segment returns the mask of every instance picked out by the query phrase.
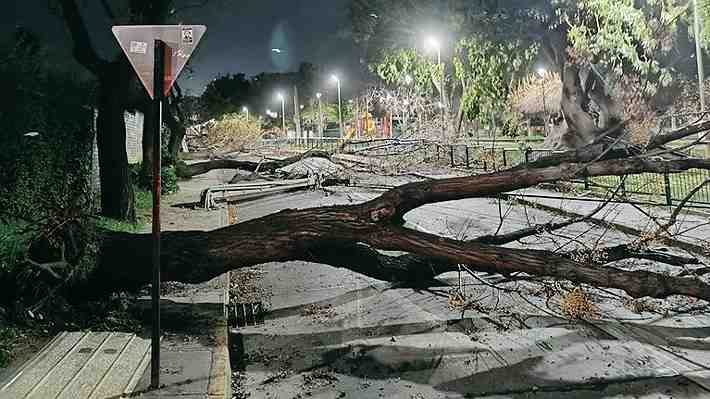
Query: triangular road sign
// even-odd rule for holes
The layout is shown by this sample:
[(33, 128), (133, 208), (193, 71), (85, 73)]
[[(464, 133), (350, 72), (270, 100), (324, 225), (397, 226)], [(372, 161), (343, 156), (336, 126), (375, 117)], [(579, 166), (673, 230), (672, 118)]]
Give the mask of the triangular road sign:
[(202, 25), (139, 25), (137, 26), (114, 26), (112, 30), (122, 49), (125, 53), (151, 98), (154, 98), (154, 46), (155, 40), (162, 40), (167, 46), (164, 87), (166, 96), (170, 91), (173, 84), (182, 70), (206, 31), (206, 27)]

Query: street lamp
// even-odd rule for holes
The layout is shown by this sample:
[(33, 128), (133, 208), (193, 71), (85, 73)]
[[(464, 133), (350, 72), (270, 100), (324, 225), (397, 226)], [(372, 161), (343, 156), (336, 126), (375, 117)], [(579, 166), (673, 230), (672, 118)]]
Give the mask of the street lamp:
[(243, 112), (246, 113), (246, 117), (248, 123), (249, 120), (249, 112), (248, 107), (244, 106), (242, 109)]
[(339, 125), (341, 139), (343, 136), (343, 128), (342, 109), (341, 88), (341, 82), (338, 76), (334, 74), (332, 76), (332, 80), (337, 83), (338, 99), (338, 109)]
[(319, 123), (318, 125), (319, 127), (320, 138), (322, 139), (324, 134), (323, 123), (322, 111), (321, 100), (322, 95), (319, 91), (316, 95), (318, 102)]
[(545, 78), (547, 71), (541, 67), (537, 69), (537, 74), (540, 76), (541, 80), (542, 102), (543, 102), (543, 118), (544, 128), (543, 132), (546, 137), (548, 134), (548, 120), (546, 107), (545, 84)]
[(285, 121), (285, 99), (282, 93), (278, 93), (277, 96), (280, 101), (281, 101), (282, 109), (282, 131), (283, 129), (284, 138), (287, 138), (286, 124)]
[[(442, 104), (441, 110), (442, 126), (442, 132), (445, 128), (445, 122), (444, 97), (445, 76), (444, 71), (445, 68), (442, 68), (441, 85), (440, 90), (440, 104)], [(442, 66), (441, 57), (441, 46), (439, 41), (434, 37), (429, 37), (427, 40), (428, 46), (436, 50), (437, 58), (437, 66)]]

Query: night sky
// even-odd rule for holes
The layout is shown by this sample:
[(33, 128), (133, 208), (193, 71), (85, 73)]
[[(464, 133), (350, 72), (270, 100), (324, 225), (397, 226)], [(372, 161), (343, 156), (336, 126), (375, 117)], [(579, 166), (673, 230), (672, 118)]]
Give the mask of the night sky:
[[(322, 66), (325, 74), (336, 70), (343, 78), (343, 89), (347, 92), (359, 85), (365, 76), (364, 67), (359, 61), (359, 50), (355, 47), (349, 34), (350, 26), (347, 14), (348, 0), (211, 0), (207, 6), (188, 10), (181, 14), (180, 22), (187, 24), (206, 24), (208, 30), (190, 64), (194, 73), (184, 73), (181, 79), (182, 86), (192, 94), (199, 94), (208, 82), (218, 74), (242, 72), (249, 76), (262, 72), (283, 72), (296, 69), (300, 63), (306, 61)], [(23, 26), (40, 35), (44, 42), (49, 48), (49, 57), (58, 62), (71, 64), (71, 39), (62, 19), (48, 10), (48, 0), (2, 0), (15, 9), (0, 14), (0, 37), (9, 37), (17, 25)], [(96, 0), (78, 0), (98, 51), (107, 58), (118, 50), (110, 31), (111, 23)], [(283, 49), (283, 53), (277, 54), (270, 51), (274, 46)]]

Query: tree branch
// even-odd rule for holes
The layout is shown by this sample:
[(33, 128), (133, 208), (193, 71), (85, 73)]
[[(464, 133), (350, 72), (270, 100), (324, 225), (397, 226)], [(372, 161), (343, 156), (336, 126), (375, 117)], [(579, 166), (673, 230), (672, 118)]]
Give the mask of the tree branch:
[(73, 52), (78, 62), (91, 71), (95, 75), (99, 75), (101, 67), (107, 62), (99, 57), (94, 48), (87, 29), (80, 12), (76, 4), (75, 0), (60, 0), (60, 3), (65, 21), (70, 32), (74, 43)]

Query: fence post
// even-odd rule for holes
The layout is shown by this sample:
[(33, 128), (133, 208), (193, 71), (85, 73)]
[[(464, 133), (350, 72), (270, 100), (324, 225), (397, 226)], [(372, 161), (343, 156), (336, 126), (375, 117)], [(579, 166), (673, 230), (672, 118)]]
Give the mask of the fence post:
[(466, 168), (470, 168), (469, 152), (469, 148), (467, 144), (465, 147), (466, 164)]
[(503, 167), (506, 168), (507, 168), (507, 159), (506, 154), (507, 152), (504, 148), (503, 150)]
[(668, 206), (673, 206), (670, 180), (668, 173), (664, 173), (663, 175), (664, 179), (666, 202)]
[(451, 167), (455, 167), (454, 154), (454, 146), (452, 145), (450, 145), (450, 155)]

